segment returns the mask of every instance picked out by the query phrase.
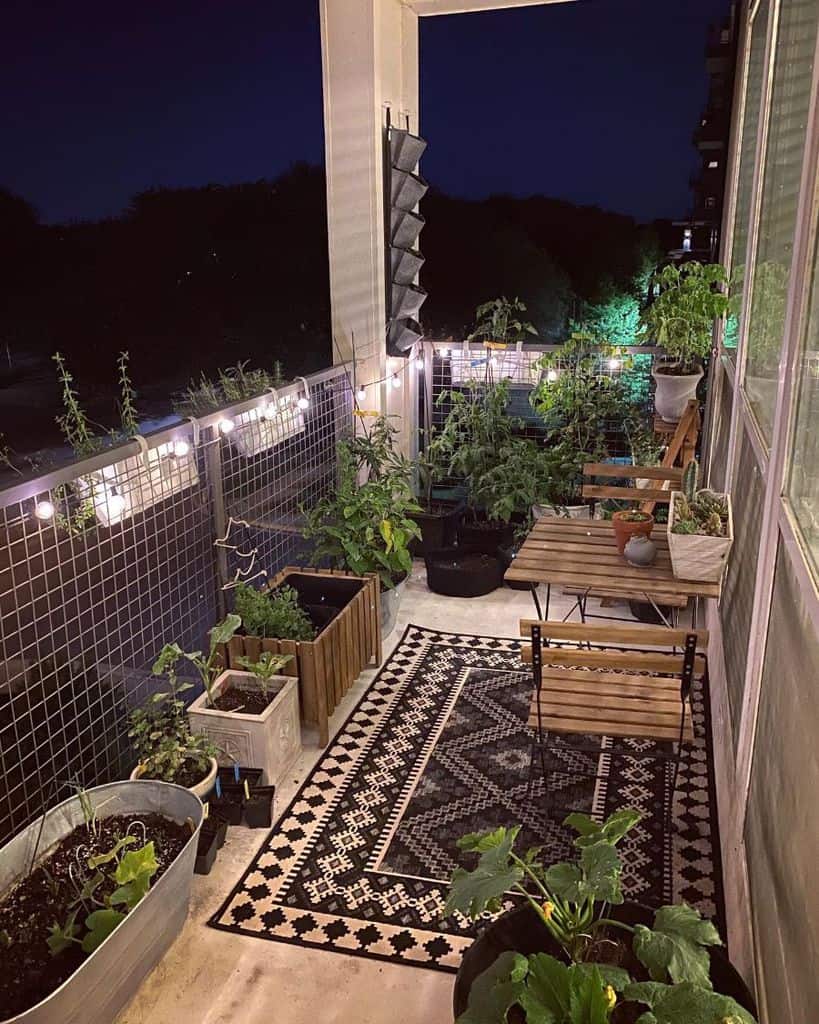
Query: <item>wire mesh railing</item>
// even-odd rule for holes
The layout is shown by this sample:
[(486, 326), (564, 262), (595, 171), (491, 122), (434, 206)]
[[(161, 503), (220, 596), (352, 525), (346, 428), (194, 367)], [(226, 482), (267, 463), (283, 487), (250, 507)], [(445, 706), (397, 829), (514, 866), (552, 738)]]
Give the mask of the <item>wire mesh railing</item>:
[(41, 476), (26, 479), (0, 492), (0, 845), (77, 785), (90, 786), (119, 778), (132, 759), (127, 738), (127, 714), (155, 688), (150, 666), (164, 643), (177, 641), (186, 651), (204, 648), (209, 630), (228, 605), (231, 581), (274, 573), (303, 553), (298, 511), (328, 492), (335, 482), (337, 440), (352, 431), (352, 397), (344, 366), (335, 367), (277, 391), (132, 441)]

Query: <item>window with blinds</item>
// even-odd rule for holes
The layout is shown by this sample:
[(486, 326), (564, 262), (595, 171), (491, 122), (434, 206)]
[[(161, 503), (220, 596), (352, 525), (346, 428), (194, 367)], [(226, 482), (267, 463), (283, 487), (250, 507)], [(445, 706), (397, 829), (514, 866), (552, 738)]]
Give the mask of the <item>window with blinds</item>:
[(813, 61), (819, 17), (819, 0), (782, 0), (776, 32), (776, 50), (758, 232), (752, 279), (744, 387), (763, 439), (770, 445), (776, 399), (779, 361), (782, 343), (802, 168), (811, 96)]
[(738, 155), (738, 167), (731, 247), (729, 296), (731, 303), (724, 334), (724, 345), (730, 355), (736, 347), (739, 339), (746, 253), (752, 210), (752, 198), (757, 140), (765, 78), (765, 58), (770, 0), (762, 0), (753, 14), (748, 33), (748, 54), (745, 72), (743, 106)]

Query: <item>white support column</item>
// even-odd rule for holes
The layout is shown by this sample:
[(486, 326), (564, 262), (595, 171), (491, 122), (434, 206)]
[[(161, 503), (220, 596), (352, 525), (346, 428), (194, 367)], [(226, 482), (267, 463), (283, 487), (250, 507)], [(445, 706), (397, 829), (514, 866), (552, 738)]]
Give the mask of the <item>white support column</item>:
[(356, 376), (358, 385), (385, 378), (396, 369), (401, 372), (402, 388), (390, 388), (389, 382), (368, 390), (363, 407), (401, 416), (401, 445), (407, 454), (414, 453), (417, 373), (402, 360), (387, 359), (385, 338), (386, 304), (382, 130), (389, 107), (393, 124), (404, 126), (408, 116), (411, 131), (418, 132), (418, 16), (398, 0), (320, 0), (321, 20), (332, 335), (335, 361), (351, 359), (355, 340)]

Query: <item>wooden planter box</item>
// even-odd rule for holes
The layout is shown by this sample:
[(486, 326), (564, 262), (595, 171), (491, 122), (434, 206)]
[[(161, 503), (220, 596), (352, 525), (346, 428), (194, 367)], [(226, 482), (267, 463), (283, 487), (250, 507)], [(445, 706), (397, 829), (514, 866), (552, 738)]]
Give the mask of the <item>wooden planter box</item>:
[(310, 641), (281, 640), (237, 635), (232, 638), (222, 656), (227, 668), (241, 669), (237, 659), (245, 656), (255, 661), (263, 651), (295, 655), (282, 671), (285, 676), (298, 676), (301, 711), (304, 722), (318, 725), (320, 746), (326, 746), (329, 739), (328, 720), (341, 700), (363, 670), (371, 664), (381, 664), (381, 618), (379, 584), (377, 576), (356, 577), (340, 571), (286, 567), (269, 582), (267, 590), (275, 590), (294, 575), (318, 575), (362, 583), (361, 588), (337, 616)]
[(675, 501), (681, 496), (679, 492), (672, 492), (669, 511), (667, 533), (669, 550), (674, 576), (679, 579), (706, 582), (719, 582), (722, 577), (733, 541), (733, 520), (730, 496), (727, 496), (728, 506), (728, 534), (725, 538), (694, 534), (676, 534), (671, 531), (675, 520)]

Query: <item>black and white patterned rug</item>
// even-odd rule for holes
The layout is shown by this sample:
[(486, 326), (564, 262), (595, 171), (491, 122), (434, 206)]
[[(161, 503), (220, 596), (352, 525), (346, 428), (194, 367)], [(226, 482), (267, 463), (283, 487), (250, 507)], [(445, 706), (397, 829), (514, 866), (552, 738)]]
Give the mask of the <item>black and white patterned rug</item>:
[[(209, 923), (216, 928), (268, 939), (454, 972), (480, 925), (442, 916), (451, 872), (462, 858), (455, 841), (466, 832), (522, 823), (521, 845), (540, 845), (548, 862), (570, 857), (570, 834), (559, 824), (563, 814), (545, 811), (542, 788), (531, 800), (526, 795), (531, 736), (526, 724), (532, 677), (521, 668), (520, 641), (451, 634), (409, 625), (401, 641), (291, 803), (234, 890)], [(693, 694), (697, 740), (682, 768), (675, 795), (673, 836), (663, 829), (664, 796), (669, 786), (668, 767), (653, 759), (611, 756), (611, 750), (645, 753), (652, 745), (644, 741), (603, 738), (594, 754), (576, 749), (590, 740), (568, 739), (556, 755), (568, 777), (553, 775), (550, 788), (561, 782), (556, 804), (605, 816), (621, 806), (639, 807), (646, 816), (622, 844), (626, 898), (652, 905), (683, 899), (720, 924), (724, 920), (714, 791), (709, 766), (710, 729), (703, 692)]]

